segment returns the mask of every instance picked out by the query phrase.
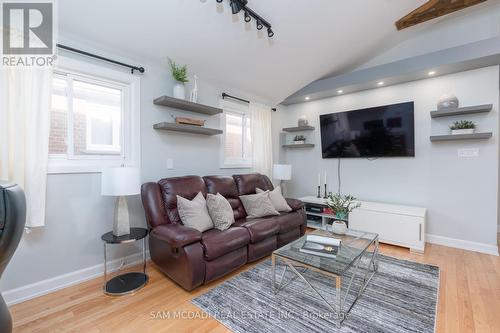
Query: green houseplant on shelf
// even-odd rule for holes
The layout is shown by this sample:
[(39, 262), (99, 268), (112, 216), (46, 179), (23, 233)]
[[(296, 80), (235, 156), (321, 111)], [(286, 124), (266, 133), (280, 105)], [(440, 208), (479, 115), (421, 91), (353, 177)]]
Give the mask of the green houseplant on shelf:
[(357, 202), (355, 197), (351, 195), (343, 195), (335, 193), (330, 193), (327, 198), (327, 204), (330, 209), (334, 212), (335, 218), (332, 224), (332, 232), (338, 234), (345, 234), (347, 230), (347, 226), (345, 222), (349, 214), (355, 209), (361, 206), (361, 203)]
[(452, 134), (452, 135), (465, 134), (473, 134), (475, 131), (476, 126), (472, 121), (462, 120), (460, 121), (455, 121), (450, 127)]
[(173, 94), (175, 98), (184, 99), (186, 98), (185, 93), (185, 88), (184, 84), (189, 82), (187, 75), (187, 65), (182, 66), (178, 65), (170, 58), (168, 58), (169, 65), (171, 72), (173, 78), (176, 82), (173, 89)]

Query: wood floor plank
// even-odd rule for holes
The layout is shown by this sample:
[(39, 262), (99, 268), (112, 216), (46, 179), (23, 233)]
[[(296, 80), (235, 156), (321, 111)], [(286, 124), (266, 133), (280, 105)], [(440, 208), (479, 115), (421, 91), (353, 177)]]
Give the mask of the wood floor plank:
[[(148, 272), (150, 279), (148, 285), (133, 295), (121, 297), (112, 297), (102, 294), (102, 278), (91, 280), (11, 307), (14, 323), (14, 332), (89, 332), (93, 333), (112, 332), (155, 332), (226, 333), (230, 331), (214, 319), (209, 317), (191, 303), (191, 299), (257, 264), (250, 264), (219, 280), (190, 292), (185, 291), (162, 274), (154, 264), (149, 261)], [(482, 254), (430, 244), (426, 248), (425, 254), (414, 254), (403, 248), (381, 244), (380, 253), (390, 256), (439, 266), (441, 271), (440, 280), (440, 288), (436, 327), (436, 332), (500, 332), (500, 321), (496, 318), (500, 312), (500, 257)], [(158, 315), (164, 313), (165, 318)]]

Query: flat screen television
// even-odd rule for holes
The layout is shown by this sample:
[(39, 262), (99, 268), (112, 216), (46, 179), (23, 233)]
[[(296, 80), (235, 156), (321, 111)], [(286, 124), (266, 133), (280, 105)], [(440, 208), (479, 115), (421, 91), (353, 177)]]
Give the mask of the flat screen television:
[(358, 157), (365, 158), (388, 157), (415, 157), (414, 122), (414, 102), (406, 102), (397, 104), (374, 107), (358, 110), (320, 115), (321, 139), (323, 158), (348, 158)]

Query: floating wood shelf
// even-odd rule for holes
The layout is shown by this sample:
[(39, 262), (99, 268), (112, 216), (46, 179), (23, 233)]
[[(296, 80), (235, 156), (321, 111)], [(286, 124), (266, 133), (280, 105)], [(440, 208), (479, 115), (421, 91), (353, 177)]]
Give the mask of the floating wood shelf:
[(473, 106), (458, 108), (452, 108), (443, 110), (435, 111), (431, 111), (430, 114), (432, 118), (446, 117), (449, 116), (463, 115), (490, 112), (492, 109), (493, 105), (491, 104), (484, 104), (486, 105), (481, 105)]
[(282, 130), (285, 132), (293, 132), (306, 131), (310, 131), (315, 130), (315, 127), (311, 126), (300, 126), (296, 127), (284, 128)]
[(157, 98), (152, 102), (156, 105), (164, 106), (178, 109), (192, 112), (210, 115), (214, 115), (222, 113), (223, 111), (222, 109), (188, 101), (167, 96), (162, 96)]
[(484, 133), (463, 134), (451, 135), (442, 135), (432, 136), (430, 137), (430, 141), (434, 142), (445, 141), (468, 140), (483, 140), (488, 139), (492, 137), (492, 133), (490, 132), (486, 132)]
[(314, 144), (286, 144), (288, 145), (283, 145), (283, 148), (311, 148), (315, 146)]
[(207, 135), (219, 135), (223, 133), (223, 130), (209, 128), (198, 126), (174, 123), (164, 122), (161, 123), (155, 124), (154, 123), (153, 128), (159, 130), (163, 130), (189, 133)]

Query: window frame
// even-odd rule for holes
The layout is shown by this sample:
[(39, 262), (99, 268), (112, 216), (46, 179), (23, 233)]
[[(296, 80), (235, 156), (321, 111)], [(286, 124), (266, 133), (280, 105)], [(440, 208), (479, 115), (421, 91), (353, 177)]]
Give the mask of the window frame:
[[(247, 117), (251, 119), (251, 114), (250, 109), (248, 104), (239, 103), (225, 100), (221, 98), (220, 105), (223, 110), (221, 117), (220, 125), (224, 132), (222, 136), (221, 142), (220, 155), (220, 169), (251, 169), (253, 166), (253, 155), (251, 150), (249, 154), (250, 158), (246, 159), (242, 157), (242, 158), (234, 162), (228, 162), (225, 155), (225, 149), (227, 130), (227, 121), (226, 116), (228, 113), (242, 115), (243, 117), (243, 121), (246, 122)], [(242, 146), (243, 155), (245, 155), (245, 142), (246, 130), (244, 130), (248, 127), (244, 123), (243, 128), (243, 137)], [(250, 121), (250, 132), (252, 132), (251, 126), (252, 126)]]
[[(122, 98), (123, 102), (120, 138), (123, 150), (118, 154), (92, 155), (81, 155), (77, 156), (64, 154), (49, 154), (48, 165), (48, 174), (85, 173), (100, 173), (105, 168), (125, 166), (136, 167), (140, 166), (140, 77), (83, 61), (59, 56), (57, 65), (54, 69), (54, 75), (58, 75), (81, 78), (86, 82), (94, 82), (98, 84), (115, 88), (119, 86), (123, 90)], [(73, 129), (68, 122), (68, 152), (72, 153), (73, 147), (72, 133)], [(68, 112), (68, 118), (73, 116), (72, 112)]]

